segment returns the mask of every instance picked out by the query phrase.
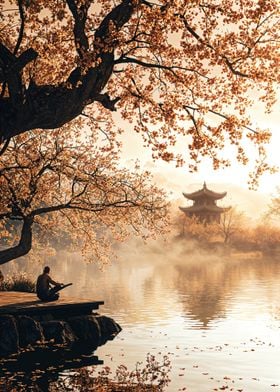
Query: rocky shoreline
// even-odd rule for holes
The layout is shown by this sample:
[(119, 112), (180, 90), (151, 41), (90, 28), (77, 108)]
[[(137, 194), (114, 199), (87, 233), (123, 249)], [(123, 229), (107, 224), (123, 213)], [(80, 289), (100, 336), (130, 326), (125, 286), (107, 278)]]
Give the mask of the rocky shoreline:
[(67, 316), (55, 320), (51, 314), (47, 315), (45, 314), (43, 318), (23, 315), (0, 314), (0, 357), (4, 358), (12, 355), (19, 354), (27, 348), (49, 347), (53, 347), (58, 345), (65, 348), (76, 349), (80, 346), (86, 347), (88, 351), (92, 352), (99, 346), (112, 339), (121, 331), (121, 328), (112, 318), (94, 313), (89, 315)]

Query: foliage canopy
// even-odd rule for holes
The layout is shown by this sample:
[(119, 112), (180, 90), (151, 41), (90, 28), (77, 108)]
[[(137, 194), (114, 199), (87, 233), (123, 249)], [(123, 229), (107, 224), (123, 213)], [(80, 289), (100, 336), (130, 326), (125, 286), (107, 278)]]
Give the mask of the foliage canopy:
[[(176, 143), (185, 135), (190, 158), (189, 167), (195, 171), (202, 155), (212, 158), (214, 168), (231, 163), (219, 154), (228, 141), (235, 147), (237, 159), (246, 165), (248, 158), (243, 143), (246, 138), (257, 145), (260, 156), (254, 181), (268, 167), (265, 161), (264, 144), (269, 141), (269, 131), (253, 130), (248, 110), (256, 98), (263, 102), (265, 111), (270, 111), (276, 99), (276, 86), (279, 81), (279, 0), (190, 0), (154, 0), (102, 0), (98, 2), (90, 0), (0, 0), (0, 81), (1, 203), (0, 217), (3, 224), (9, 219), (20, 220), (23, 225), (19, 244), (25, 254), (31, 246), (31, 227), (35, 221), (46, 227), (51, 212), (51, 227), (55, 229), (58, 215), (70, 223), (71, 231), (79, 220), (79, 231), (92, 236), (88, 229), (92, 216), (105, 214), (103, 223), (112, 229), (127, 221), (138, 231), (141, 225), (153, 227), (165, 216), (162, 194), (140, 175), (122, 172), (117, 165), (121, 128), (113, 119), (112, 112), (117, 109), (122, 119), (131, 123), (134, 130), (143, 136), (144, 144), (152, 149), (153, 157), (182, 164), (184, 158), (176, 153)], [(0, 252), (1, 262), (5, 262), (13, 256)], [(98, 142), (100, 135), (106, 136), (107, 145)], [(139, 214), (129, 214), (136, 202)], [(100, 205), (105, 205), (110, 214), (106, 214)], [(79, 150), (73, 152), (75, 143), (79, 143)], [(118, 208), (107, 208), (109, 203)], [(155, 219), (150, 218), (150, 213), (155, 213)], [(138, 203), (140, 193), (144, 199)], [(153, 201), (148, 197), (154, 193)], [(101, 231), (96, 229), (95, 236)]]
[[(219, 152), (228, 140), (235, 145), (238, 159), (245, 164), (248, 159), (241, 142), (243, 135), (260, 145), (269, 140), (269, 132), (251, 130), (251, 121), (247, 114), (247, 110), (256, 98), (263, 102), (268, 112), (275, 101), (275, 87), (279, 80), (279, 0), (208, 0), (204, 1), (164, 0), (149, 1), (145, 0), (100, 1), (80, 0), (47, 1), (43, 0), (2, 0), (0, 11), (0, 79), (1, 87), (0, 110), (0, 134), (3, 143), (16, 134), (35, 129), (53, 129), (59, 127), (82, 114), (86, 115), (92, 129), (96, 131), (99, 122), (105, 120), (112, 110), (118, 110), (123, 118), (133, 122), (135, 130), (143, 135), (145, 144), (152, 146), (154, 156), (167, 161), (175, 160), (182, 165), (182, 157), (175, 154), (172, 148), (180, 134), (187, 136), (192, 168), (195, 169), (201, 155), (212, 156), (214, 168), (231, 162), (220, 157)], [(109, 123), (108, 136), (114, 139), (117, 124)], [(260, 171), (267, 168), (260, 159)], [(265, 154), (261, 147), (260, 154)]]
[[(0, 251), (0, 265), (27, 253), (31, 249), (33, 237), (47, 245), (47, 238), (65, 236), (83, 250), (88, 260), (97, 260), (101, 263), (106, 261), (111, 241), (124, 239), (133, 231), (145, 238), (146, 234), (161, 233), (167, 222), (167, 207), (164, 194), (152, 184), (148, 173), (131, 172), (117, 166), (117, 154), (94, 148), (94, 140), (90, 137), (83, 141), (79, 136), (79, 128), (75, 137), (73, 123), (57, 130), (51, 134), (45, 131), (38, 133), (31, 131), (14, 138), (7, 149), (6, 153), (0, 156), (0, 184), (2, 196), (0, 202), (0, 226), (2, 237), (6, 234), (6, 243), (14, 246)], [(19, 239), (11, 229), (17, 221), (21, 226)], [(32, 237), (32, 229), (35, 223), (36, 229)]]

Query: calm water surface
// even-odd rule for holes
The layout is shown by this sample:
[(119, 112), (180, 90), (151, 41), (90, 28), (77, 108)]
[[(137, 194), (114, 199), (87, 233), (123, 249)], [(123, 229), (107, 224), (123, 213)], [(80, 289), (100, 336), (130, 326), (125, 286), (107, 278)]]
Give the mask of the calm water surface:
[(166, 353), (172, 362), (171, 381), (166, 391), (180, 391), (203, 392), (219, 390), (255, 392), (280, 391), (280, 260), (264, 260), (257, 257), (245, 258), (240, 256), (229, 259), (222, 259), (215, 256), (204, 256), (169, 250), (165, 253), (156, 249), (152, 252), (132, 248), (122, 251), (121, 261), (110, 266), (104, 274), (94, 266), (80, 263), (78, 255), (67, 256), (66, 263), (56, 263), (53, 267), (56, 280), (73, 281), (74, 285), (67, 289), (67, 295), (71, 295), (105, 301), (105, 305), (101, 307), (100, 312), (112, 317), (122, 326), (123, 330), (114, 340), (97, 349), (96, 355), (113, 369), (120, 364), (125, 364), (132, 370), (138, 361), (145, 361), (148, 352), (154, 354), (159, 361)]

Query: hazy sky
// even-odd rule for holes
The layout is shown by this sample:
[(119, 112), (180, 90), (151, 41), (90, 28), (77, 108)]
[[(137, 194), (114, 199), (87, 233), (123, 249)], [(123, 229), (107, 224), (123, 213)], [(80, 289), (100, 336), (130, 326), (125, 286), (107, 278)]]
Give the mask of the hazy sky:
[[(246, 166), (240, 165), (234, 159), (231, 168), (214, 171), (208, 159), (202, 162), (197, 173), (189, 173), (187, 162), (184, 167), (176, 168), (174, 164), (159, 161), (153, 162), (150, 151), (141, 147), (143, 143), (141, 137), (130, 129), (125, 125), (126, 130), (123, 142), (123, 157), (125, 164), (129, 166), (133, 160), (139, 159), (143, 169), (147, 169), (154, 174), (156, 182), (167, 190), (175, 204), (183, 205), (187, 203), (181, 192), (192, 192), (202, 187), (204, 180), (210, 189), (218, 191), (227, 191), (228, 195), (223, 201), (223, 205), (235, 205), (242, 211), (246, 211), (249, 215), (253, 217), (261, 215), (265, 210), (272, 196), (276, 192), (277, 186), (280, 186), (280, 172), (273, 174), (264, 174), (261, 179), (258, 190), (254, 191), (249, 190), (248, 182), (249, 174), (253, 167), (254, 162), (253, 157), (255, 153), (254, 149), (248, 145), (249, 151), (249, 157), (253, 161)], [(272, 113), (265, 115), (262, 108), (258, 104), (252, 109), (253, 126), (263, 128), (269, 128), (272, 132), (272, 139), (267, 149), (269, 156), (269, 163), (280, 167), (280, 134), (278, 129), (280, 117), (280, 97), (277, 104), (276, 104)], [(229, 158), (233, 157), (233, 153), (229, 148), (226, 153)], [(177, 147), (182, 151), (186, 148), (183, 144)]]

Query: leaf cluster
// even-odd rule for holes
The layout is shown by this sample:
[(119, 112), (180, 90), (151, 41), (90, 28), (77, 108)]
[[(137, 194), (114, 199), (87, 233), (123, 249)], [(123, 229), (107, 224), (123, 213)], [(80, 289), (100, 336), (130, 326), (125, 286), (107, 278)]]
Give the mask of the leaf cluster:
[(29, 132), (13, 139), (6, 153), (0, 157), (0, 183), (2, 195), (0, 203), (0, 222), (2, 229), (6, 228), (6, 242), (12, 244), (19, 240), (12, 231), (7, 229), (7, 224), (13, 228), (12, 222), (18, 222), (22, 238), (24, 222), (34, 226), (33, 236), (47, 246), (48, 238), (65, 235), (92, 260), (98, 259), (101, 264), (108, 258), (107, 250), (115, 240), (123, 240), (133, 232), (144, 237), (164, 232), (167, 222), (167, 206), (164, 193), (153, 185), (148, 172), (130, 172), (124, 168), (118, 166), (117, 154), (112, 151), (107, 152), (94, 146), (94, 140), (85, 140), (77, 133), (73, 133), (74, 123), (52, 133), (44, 132)]
[[(220, 153), (228, 143), (236, 147), (236, 157), (243, 165), (248, 162), (245, 143), (248, 139), (261, 148), (269, 141), (270, 133), (266, 130), (253, 129), (249, 109), (256, 99), (264, 103), (264, 110), (270, 111), (276, 100), (276, 87), (279, 82), (279, 4), (278, 0), (258, 1), (245, 0), (193, 1), (176, 0), (170, 1), (124, 0), (120, 1), (104, 0), (97, 3), (87, 0), (39, 1), (1, 1), (0, 8), (1, 29), (0, 72), (1, 95), (0, 100), (0, 134), (3, 142), (16, 134), (37, 128), (51, 129), (59, 127), (82, 114), (95, 113), (100, 119), (117, 108), (122, 118), (132, 123), (135, 131), (142, 134), (144, 143), (152, 149), (153, 157), (176, 162), (178, 166), (188, 159), (190, 170), (196, 170), (203, 155), (211, 157), (214, 168), (230, 165), (231, 160)], [(258, 162), (252, 183), (269, 167), (263, 162)], [(185, 136), (186, 155), (180, 155), (175, 147), (181, 140), (180, 135)], [(118, 125), (111, 122), (111, 132), (115, 133)]]

